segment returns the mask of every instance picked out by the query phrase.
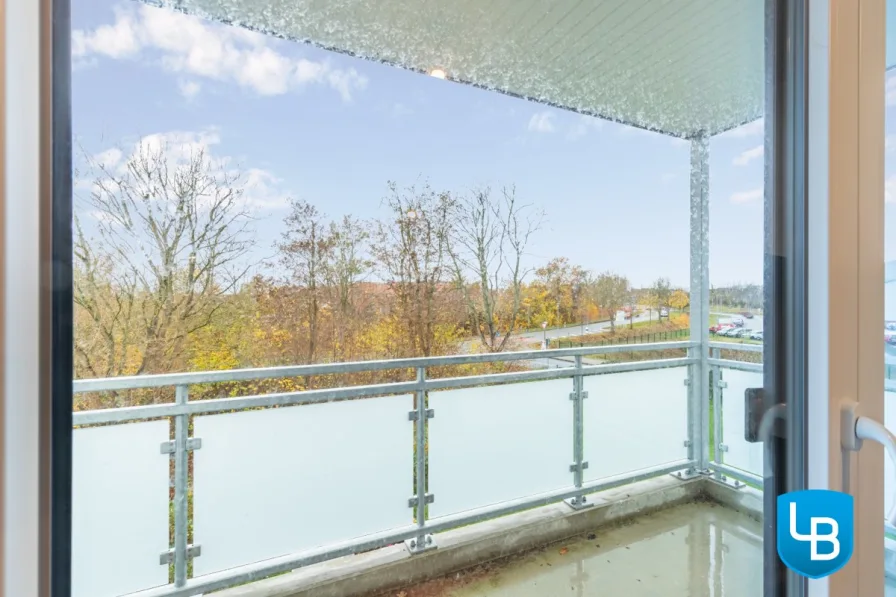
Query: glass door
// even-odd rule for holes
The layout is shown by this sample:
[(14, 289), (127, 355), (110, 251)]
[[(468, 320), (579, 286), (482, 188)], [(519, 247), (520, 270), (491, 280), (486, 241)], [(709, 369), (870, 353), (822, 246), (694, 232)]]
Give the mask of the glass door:
[[(189, 596), (252, 583), (261, 592), (299, 592), (324, 581), (335, 594), (482, 596), (588, 594), (797, 596), (812, 589), (777, 557), (777, 496), (806, 488), (841, 488), (837, 440), (810, 430), (834, 428), (833, 395), (858, 394), (858, 373), (833, 356), (869, 344), (862, 307), (845, 289), (867, 291), (853, 266), (874, 260), (871, 203), (852, 201), (869, 172), (849, 170), (868, 142), (856, 102), (869, 90), (847, 75), (858, 67), (859, 31), (875, 21), (868, 6), (765, 0), (685, 3), (623, 0), (534, 2), (181, 0), (175, 6), (96, 0), (53, 0), (43, 21), (11, 11), (12, 26), (52, 43), (38, 80), (24, 76), (7, 93), (32, 92), (49, 101), (29, 133), (43, 132), (43, 171), (12, 170), (52, 198), (31, 212), (7, 209), (7, 231), (39, 230), (54, 288), (17, 287), (4, 272), (4, 292), (32, 292), (4, 314), (4, 333), (34, 334), (52, 354), (52, 388), (40, 384), (53, 459), (41, 463), (52, 482), (23, 488), (44, 493), (55, 556), (40, 559), (59, 597)], [(872, 595), (883, 574), (863, 557), (824, 583), (832, 595)], [(39, 355), (6, 349), (3, 363), (22, 394)], [(26, 246), (21, 233), (3, 237), (5, 255)], [(47, 336), (34, 305), (49, 305)], [(856, 471), (876, 457), (872, 451), (853, 457)], [(879, 523), (860, 540), (882, 539)], [(848, 268), (827, 256), (855, 256)]]

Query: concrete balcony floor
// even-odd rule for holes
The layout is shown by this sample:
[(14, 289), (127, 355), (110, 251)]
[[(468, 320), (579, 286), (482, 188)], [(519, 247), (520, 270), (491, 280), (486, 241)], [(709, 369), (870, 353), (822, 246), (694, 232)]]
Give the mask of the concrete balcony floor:
[[(220, 597), (616, 597), (760, 597), (763, 593), (761, 494), (746, 488), (737, 489), (704, 477), (682, 482), (668, 475), (591, 494), (592, 507), (574, 511), (565, 504), (554, 504), (437, 534), (438, 549), (411, 556), (402, 544), (314, 564), (280, 576), (220, 591)], [(885, 597), (896, 597), (896, 584), (888, 581)]]
[(754, 519), (721, 505), (709, 501), (684, 504), (639, 517), (618, 526), (601, 529), (578, 538), (533, 551), (508, 560), (384, 595), (407, 597), (552, 597), (566, 595), (581, 597), (622, 595), (636, 597), (699, 597), (756, 597), (762, 595), (762, 575), (761, 524)]

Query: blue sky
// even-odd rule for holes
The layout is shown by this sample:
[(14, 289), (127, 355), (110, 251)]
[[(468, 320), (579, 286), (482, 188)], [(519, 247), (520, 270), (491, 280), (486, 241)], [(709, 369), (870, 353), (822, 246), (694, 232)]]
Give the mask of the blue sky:
[[(689, 214), (689, 148), (686, 142), (474, 88), (224, 26), (132, 2), (115, 0), (73, 0), (73, 107), (75, 140), (86, 152), (112, 162), (124, 160), (139, 142), (165, 142), (170, 148), (204, 147), (212, 157), (246, 172), (247, 204), (257, 217), (258, 257), (269, 255), (281, 229), (287, 198), (302, 197), (335, 218), (347, 213), (368, 219), (384, 215), (381, 205), (388, 179), (405, 185), (427, 178), (435, 188), (461, 192), (479, 185), (516, 185), (518, 198), (543, 208), (548, 219), (530, 247), (528, 259), (534, 266), (560, 255), (595, 271), (613, 270), (628, 276), (634, 285), (647, 285), (659, 276), (668, 276), (675, 285), (688, 286)], [(713, 138), (710, 148), (710, 272), (713, 285), (762, 281), (762, 121)], [(896, 216), (887, 204), (888, 259), (896, 258)], [(888, 129), (896, 126), (896, 77), (887, 83)], [(894, 152), (887, 144), (888, 188), (896, 195)], [(85, 181), (76, 181), (79, 194), (86, 191)]]

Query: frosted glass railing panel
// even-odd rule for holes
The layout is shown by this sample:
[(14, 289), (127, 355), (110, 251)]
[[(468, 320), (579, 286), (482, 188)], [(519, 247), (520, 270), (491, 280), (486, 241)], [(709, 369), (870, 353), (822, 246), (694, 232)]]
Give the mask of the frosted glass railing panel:
[(749, 443), (745, 439), (745, 391), (750, 388), (763, 388), (763, 374), (758, 372), (750, 372), (728, 369), (721, 369), (721, 377), (726, 386), (720, 390), (722, 405), (722, 431), (720, 443), (727, 446), (727, 451), (717, 452), (717, 458), (726, 465), (752, 473), (759, 476), (763, 476), (763, 443)]
[(168, 566), (160, 564), (160, 555), (169, 549), (169, 456), (161, 453), (160, 445), (169, 440), (169, 422), (167, 420), (77, 429), (73, 430), (72, 497), (72, 597), (113, 597), (166, 584), (168, 580)]
[(429, 511), (433, 518), (570, 486), (574, 481), (569, 469), (573, 457), (572, 404), (569, 396), (573, 389), (573, 379), (556, 380), (431, 392), (428, 405), (436, 411), (429, 428), (429, 492), (435, 495)]
[(687, 367), (595, 375), (584, 378), (584, 388), (589, 394), (584, 403), (584, 459), (589, 464), (583, 475), (586, 481), (594, 480), (673, 462), (688, 457), (685, 442), (688, 437), (687, 421), (688, 409)]
[(202, 546), (201, 556), (194, 561), (194, 572), (198, 576), (414, 523), (407, 499), (413, 495), (413, 424), (407, 417), (413, 406), (412, 395), (396, 396), (197, 417), (194, 423), (194, 436), (202, 439), (202, 447), (194, 454), (194, 541)]

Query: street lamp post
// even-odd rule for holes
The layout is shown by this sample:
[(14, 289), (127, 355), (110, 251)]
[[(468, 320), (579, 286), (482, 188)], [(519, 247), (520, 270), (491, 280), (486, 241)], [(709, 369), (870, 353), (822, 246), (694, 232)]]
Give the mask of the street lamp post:
[(547, 349), (546, 333), (547, 321), (542, 322), (543, 334), (543, 349)]

